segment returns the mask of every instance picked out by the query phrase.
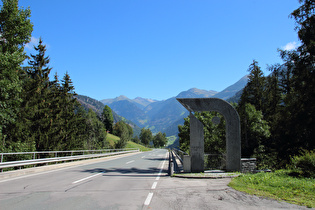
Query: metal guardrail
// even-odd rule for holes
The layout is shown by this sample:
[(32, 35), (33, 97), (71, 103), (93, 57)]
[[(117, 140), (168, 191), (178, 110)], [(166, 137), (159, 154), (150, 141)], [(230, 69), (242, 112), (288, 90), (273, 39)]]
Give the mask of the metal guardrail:
[(178, 159), (180, 160), (181, 164), (183, 164), (183, 156), (185, 155), (189, 155), (187, 153), (178, 149), (176, 149), (174, 148), (173, 150)]
[[(0, 167), (1, 171), (2, 172), (4, 168), (20, 167), (23, 166), (29, 165), (46, 164), (54, 162), (62, 162), (75, 160), (79, 160), (93, 158), (109, 156), (134, 152), (138, 152), (140, 150), (138, 149), (109, 149), (107, 150), (84, 150), (62, 151), (52, 151), (32, 152), (28, 152), (6, 153), (0, 153), (1, 157)], [(16, 156), (21, 155), (32, 155), (33, 159), (10, 161), (3, 162), (6, 156), (13, 156), (13, 154), (16, 158)], [(43, 154), (50, 155), (54, 153), (55, 157), (41, 158), (36, 158)], [(69, 154), (71, 155), (67, 156), (58, 157), (58, 154)], [(80, 155), (74, 155), (72, 154), (83, 153)], [(90, 154), (85, 154), (85, 153), (89, 153)]]
[[(172, 176), (174, 172), (177, 173), (181, 171), (183, 167), (183, 155), (187, 154), (186, 153), (180, 150), (175, 149), (171, 149), (169, 152), (169, 175)], [(177, 160), (179, 160), (179, 165), (177, 161)]]

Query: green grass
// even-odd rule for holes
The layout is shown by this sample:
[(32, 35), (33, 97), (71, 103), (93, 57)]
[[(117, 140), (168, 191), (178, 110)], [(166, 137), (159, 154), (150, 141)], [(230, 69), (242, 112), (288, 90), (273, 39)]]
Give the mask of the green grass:
[(117, 142), (120, 138), (116, 136), (109, 133), (108, 132), (106, 138), (112, 148), (113, 147), (115, 146), (115, 142)]
[(280, 170), (275, 172), (271, 173), (244, 174), (234, 179), (230, 182), (229, 186), (237, 190), (245, 192), (249, 194), (266, 197), (272, 198), (278, 200), (283, 200), (290, 203), (301, 205), (309, 207), (315, 207), (315, 180), (311, 178), (298, 178), (289, 176), (290, 171), (286, 170)]
[(167, 137), (168, 141), (166, 146), (172, 145), (175, 141), (176, 140), (176, 136), (171, 136)]
[[(126, 147), (127, 148), (131, 148), (138, 149), (139, 147), (140, 151), (149, 151), (153, 149), (151, 149), (139, 144), (137, 144), (131, 141), (128, 141)], [(110, 146), (114, 148), (115, 144), (115, 142), (117, 142), (120, 138), (116, 136), (109, 133), (107, 135), (107, 139), (110, 145)]]
[(144, 146), (131, 141), (128, 141), (126, 147), (127, 148), (141, 149), (139, 150), (142, 151), (150, 151), (153, 149), (149, 148), (148, 148)]

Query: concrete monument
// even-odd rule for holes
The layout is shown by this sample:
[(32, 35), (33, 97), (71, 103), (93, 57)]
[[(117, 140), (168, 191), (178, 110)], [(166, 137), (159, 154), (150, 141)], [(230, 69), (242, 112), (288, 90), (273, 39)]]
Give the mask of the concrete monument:
[(241, 171), (241, 142), (240, 121), (239, 116), (236, 110), (227, 102), (221, 99), (215, 98), (176, 98), (190, 113), (190, 145), (191, 167), (192, 172), (204, 172), (204, 141), (203, 126), (201, 122), (192, 114), (192, 112), (205, 111), (214, 111), (218, 112), (223, 115), (226, 123), (226, 171)]

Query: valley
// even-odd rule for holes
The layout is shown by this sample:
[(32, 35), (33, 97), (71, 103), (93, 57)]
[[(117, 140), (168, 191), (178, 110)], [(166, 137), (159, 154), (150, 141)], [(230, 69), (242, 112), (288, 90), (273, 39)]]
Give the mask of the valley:
[(79, 101), (86, 109), (91, 108), (99, 114), (102, 112), (104, 106), (107, 105), (113, 110), (114, 120), (116, 122), (123, 120), (132, 126), (134, 130), (134, 135), (139, 135), (142, 127), (149, 128), (154, 133), (160, 132), (166, 133), (166, 136), (177, 136), (179, 124), (183, 124), (184, 118), (188, 116), (188, 111), (181, 105), (177, 102), (176, 98), (205, 98), (210, 97), (228, 100), (234, 96), (234, 101), (237, 93), (243, 89), (247, 83), (249, 77), (245, 76), (235, 83), (229, 86), (222, 91), (219, 92), (211, 90), (209, 91), (196, 88), (192, 88), (188, 90), (180, 92), (178, 95), (165, 100), (160, 101), (138, 97), (134, 99), (130, 99), (123, 95), (117, 97), (112, 99), (104, 99), (100, 101), (84, 96), (78, 95), (77, 98)]

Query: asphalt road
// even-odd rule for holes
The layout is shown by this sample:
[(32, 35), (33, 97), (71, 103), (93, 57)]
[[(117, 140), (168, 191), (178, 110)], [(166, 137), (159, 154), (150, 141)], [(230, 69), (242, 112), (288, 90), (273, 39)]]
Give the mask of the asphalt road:
[(29, 174), (11, 178), (0, 178), (0, 210), (21, 209), (56, 209), (60, 210), (65, 209), (144, 209), (154, 209), (159, 210), (163, 209), (186, 210), (196, 209), (211, 210), (216, 209), (220, 210), (245, 209), (249, 210), (258, 209), (308, 209), (305, 207), (249, 195), (235, 190), (227, 186), (231, 179), (230, 178), (220, 179), (190, 179), (170, 177), (167, 175), (168, 171), (168, 159), (167, 150), (153, 150), (153, 151), (90, 161), (86, 161), (84, 165), (74, 166), (69, 166), (43, 172)]
[(0, 209), (84, 209), (148, 209), (151, 201), (154, 196), (155, 190), (160, 180), (161, 176), (166, 176), (168, 167), (167, 150), (154, 150), (149, 152), (135, 154), (124, 157), (114, 158), (101, 162), (50, 171), (4, 180), (0, 180)]

